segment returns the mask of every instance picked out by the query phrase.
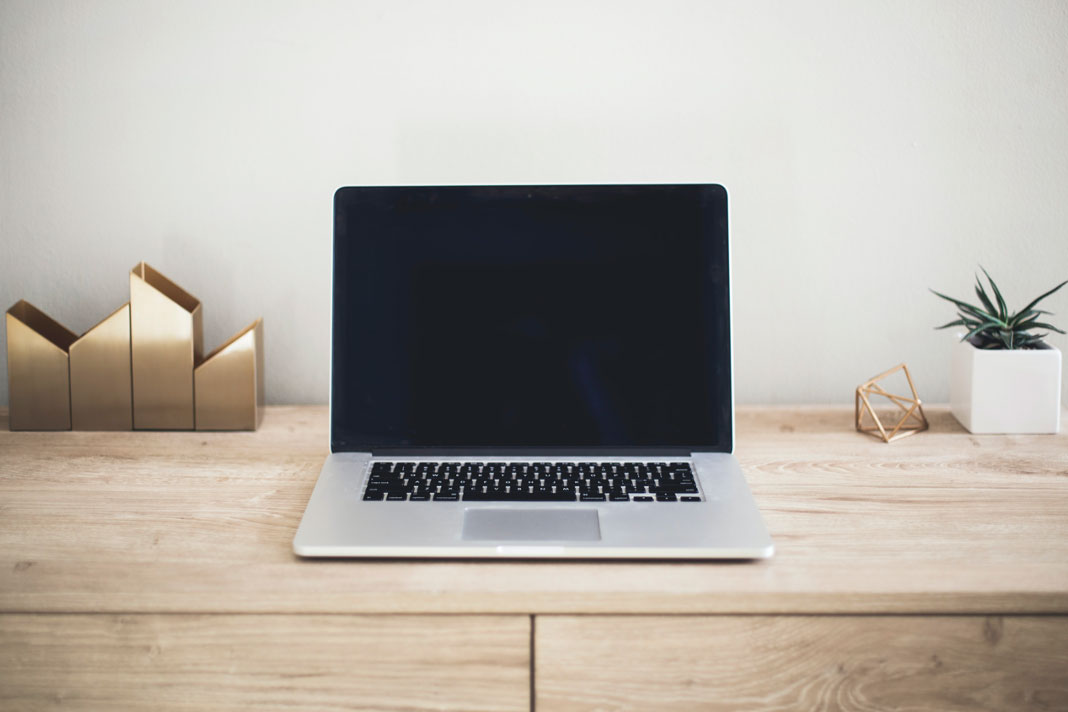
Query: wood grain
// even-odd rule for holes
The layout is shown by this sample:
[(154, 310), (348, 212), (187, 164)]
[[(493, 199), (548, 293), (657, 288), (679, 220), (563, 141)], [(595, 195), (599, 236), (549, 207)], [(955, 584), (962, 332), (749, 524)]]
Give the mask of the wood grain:
[(775, 558), (761, 563), (303, 561), (291, 554), (292, 538), (327, 450), (327, 410), (323, 407), (270, 407), (258, 433), (64, 433), (8, 432), (0, 415), (0, 612), (425, 613), (1068, 613), (1068, 436), (973, 436), (962, 430), (945, 408), (927, 407), (931, 430), (889, 445), (854, 431), (851, 407), (739, 408), (737, 452), (777, 547)]
[(1061, 617), (892, 617), (702, 616), (660, 617), (538, 616), (535, 631), (536, 708), (539, 712), (595, 710), (746, 710), (752, 712), (807, 710), (907, 710), (911, 712), (961, 712), (1068, 709), (1068, 619)]
[(5, 710), (55, 708), (85, 710), (241, 710), (256, 709), (347, 710), (529, 710), (529, 617), (388, 616), (128, 615), (0, 615), (0, 707)]

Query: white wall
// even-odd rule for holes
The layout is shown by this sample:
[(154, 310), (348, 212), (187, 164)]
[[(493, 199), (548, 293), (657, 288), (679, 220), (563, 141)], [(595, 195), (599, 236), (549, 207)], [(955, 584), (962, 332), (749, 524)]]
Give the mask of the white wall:
[[(79, 333), (127, 299), (127, 270), (143, 258), (203, 300), (208, 349), (259, 315), (265, 316), (268, 396), (272, 402), (325, 402), (328, 388), (331, 192), (342, 184), (679, 181), (722, 181), (732, 195), (737, 395), (739, 402), (850, 402), (856, 383), (904, 359), (928, 402), (947, 399), (949, 334), (930, 328), (951, 319), (953, 310), (925, 291), (928, 286), (966, 297), (978, 263), (988, 267), (1017, 306), (1068, 276), (1068, 4), (1060, 1), (729, 2), (193, 2), (0, 0), (0, 307), (25, 297)], [(1048, 303), (1068, 330), (1068, 287)]]

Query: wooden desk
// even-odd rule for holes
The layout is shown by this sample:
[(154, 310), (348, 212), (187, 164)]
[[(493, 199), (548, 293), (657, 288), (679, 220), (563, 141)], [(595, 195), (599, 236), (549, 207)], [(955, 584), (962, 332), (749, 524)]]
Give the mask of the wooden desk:
[(957, 710), (1068, 709), (1068, 436), (970, 436), (943, 409), (929, 408), (931, 431), (888, 445), (851, 431), (852, 407), (740, 408), (737, 451), (778, 549), (775, 558), (761, 563), (488, 563), (437, 561), (302, 561), (291, 554), (291, 541), (327, 448), (327, 413), (324, 407), (274, 407), (257, 433), (11, 433), (0, 415), (0, 708), (171, 709), (530, 709), (743, 710), (862, 709)]

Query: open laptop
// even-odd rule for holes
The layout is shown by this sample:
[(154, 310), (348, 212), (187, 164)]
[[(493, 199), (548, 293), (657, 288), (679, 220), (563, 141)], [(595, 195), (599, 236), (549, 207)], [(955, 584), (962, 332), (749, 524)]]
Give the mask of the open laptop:
[(645, 185), (343, 187), (334, 196), (334, 235), (330, 450), (293, 542), (295, 553), (306, 557), (763, 558), (774, 548), (732, 450), (734, 442), (727, 195), (723, 186), (709, 184)]

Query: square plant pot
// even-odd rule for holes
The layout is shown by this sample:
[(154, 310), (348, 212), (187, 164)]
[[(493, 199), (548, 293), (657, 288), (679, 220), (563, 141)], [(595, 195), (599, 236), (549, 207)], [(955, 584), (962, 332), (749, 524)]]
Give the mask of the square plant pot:
[(959, 341), (953, 346), (951, 370), (950, 396), (953, 415), (972, 433), (1022, 434), (1027, 433), (1058, 433), (1060, 426), (1061, 404), (1061, 351), (1044, 343), (1040, 348), (1025, 350), (986, 350), (977, 348), (967, 341)]

